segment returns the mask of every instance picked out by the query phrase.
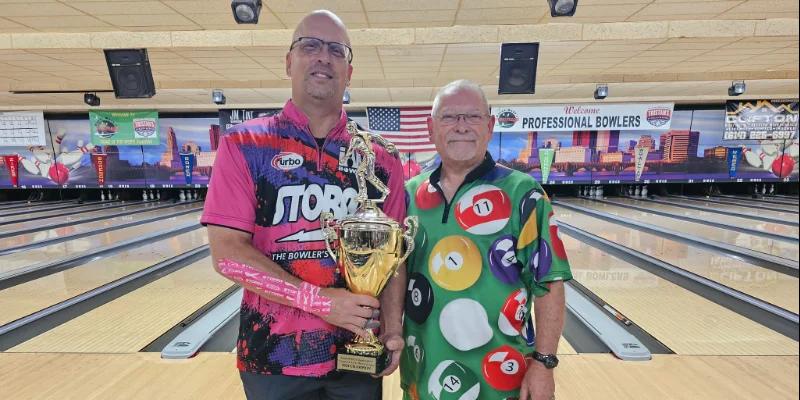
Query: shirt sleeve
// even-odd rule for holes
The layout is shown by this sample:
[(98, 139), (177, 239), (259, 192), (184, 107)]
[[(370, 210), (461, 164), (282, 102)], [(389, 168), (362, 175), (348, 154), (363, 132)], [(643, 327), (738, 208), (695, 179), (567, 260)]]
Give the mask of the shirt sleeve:
[(538, 183), (534, 182), (533, 188), (528, 191), (522, 200), (521, 207), (520, 223), (521, 227), (517, 243), (518, 260), (523, 263), (523, 271), (522, 278), (535, 297), (543, 296), (549, 292), (547, 283), (557, 281), (567, 281), (572, 279), (569, 262), (562, 242), (559, 236), (552, 205), (547, 195)]
[(245, 159), (238, 145), (232, 140), (230, 135), (221, 136), (214, 164), (201, 220), (202, 225), (218, 225), (247, 232), (252, 234), (254, 231), (256, 202), (254, 184)]

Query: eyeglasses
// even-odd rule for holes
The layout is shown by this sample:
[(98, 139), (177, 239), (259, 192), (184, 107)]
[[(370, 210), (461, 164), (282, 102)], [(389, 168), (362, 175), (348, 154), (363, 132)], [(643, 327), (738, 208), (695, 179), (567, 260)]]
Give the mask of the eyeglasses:
[(289, 51), (299, 46), (302, 51), (307, 55), (318, 55), (327, 44), (329, 54), (336, 58), (348, 60), (346, 61), (351, 64), (353, 57), (353, 53), (352, 48), (345, 44), (333, 41), (329, 42), (313, 37), (300, 37), (291, 44)]
[(463, 113), (461, 114), (443, 114), (437, 117), (442, 125), (453, 125), (457, 123), (462, 116), (466, 123), (472, 125), (476, 125), (482, 123), (486, 115), (482, 114), (468, 113)]

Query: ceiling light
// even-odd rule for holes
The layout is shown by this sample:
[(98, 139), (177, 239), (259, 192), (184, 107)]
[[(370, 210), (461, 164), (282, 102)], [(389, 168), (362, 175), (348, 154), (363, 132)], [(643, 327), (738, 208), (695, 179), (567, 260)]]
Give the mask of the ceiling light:
[(746, 85), (744, 81), (733, 81), (731, 85), (728, 89), (728, 95), (731, 96), (738, 96), (746, 92)]
[(257, 24), (258, 22), (259, 15), (262, 5), (261, 0), (232, 0), (231, 5), (235, 21), (239, 24)]
[(550, 7), (552, 17), (557, 17), (574, 16), (577, 6), (578, 0), (547, 0)]
[(85, 93), (84, 96), (84, 101), (87, 105), (92, 106), (99, 106), (101, 102), (100, 98), (96, 95), (91, 93)]
[(224, 105), (226, 102), (226, 98), (223, 91), (219, 89), (216, 89), (212, 90), (212, 100), (215, 104), (220, 105)]
[(596, 100), (600, 100), (604, 99), (608, 96), (609, 90), (607, 85), (605, 84), (598, 84), (594, 92), (594, 97)]

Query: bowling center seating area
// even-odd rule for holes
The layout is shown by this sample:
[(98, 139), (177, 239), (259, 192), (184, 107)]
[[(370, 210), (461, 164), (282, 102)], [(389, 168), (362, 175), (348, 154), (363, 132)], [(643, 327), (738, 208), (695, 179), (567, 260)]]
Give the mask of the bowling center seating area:
[[(443, 160), (431, 136), (434, 100), (441, 87), (463, 78), (477, 85), (486, 97), (493, 126), (487, 152), (497, 165), (528, 175), (541, 184), (553, 208), (548, 232), (564, 243), (530, 257), (531, 263), (565, 254), (573, 278), (565, 283), (565, 325), (557, 346), (556, 400), (797, 399), (800, 395), (800, 132), (800, 13), (797, 0), (552, 0), (300, 1), (274, 0), (0, 0), (0, 399), (246, 399), (237, 364), (244, 289), (214, 270), (207, 228), (199, 223), (210, 189), (221, 180), (217, 161), (231, 127), (277, 116), (304, 83), (291, 80), (285, 67), (297, 24), (311, 11), (329, 8), (348, 27), (352, 72), (341, 101), (349, 122), (395, 145), (405, 183), (438, 168)], [(450, 236), (424, 244), (426, 259), (406, 284), (405, 318), (418, 326), (429, 316), (425, 333), (440, 332), (448, 346), (487, 351), (479, 370), (468, 371), (455, 358), (401, 381), (399, 370), (383, 378), (380, 399), (471, 400), (514, 398), (528, 368), (519, 352), (488, 345), (499, 332), (528, 345), (535, 341), (523, 314), (533, 309), (525, 292), (476, 294), (468, 306), (440, 310), (444, 297), (468, 288), (482, 273), (491, 276), (519, 254), (514, 237), (496, 241), (486, 253)], [(469, 219), (479, 196), (504, 191), (488, 183), (472, 189), (451, 211), (465, 232), (479, 232), (481, 222), (508, 219), (499, 206)], [(294, 168), (318, 162), (282, 148), (262, 163), (282, 179), (303, 180)], [(312, 208), (329, 192), (311, 175), (308, 187), (265, 207)], [(321, 152), (342, 176), (355, 174), (361, 158), (341, 148)], [(408, 363), (418, 363), (440, 350), (409, 334), (401, 351)], [(443, 198), (425, 186), (405, 195), (423, 210), (438, 206)], [(296, 232), (281, 241), (320, 242), (321, 230)], [(466, 114), (455, 118), (459, 128), (473, 129)], [(326, 256), (324, 243), (307, 247)]]

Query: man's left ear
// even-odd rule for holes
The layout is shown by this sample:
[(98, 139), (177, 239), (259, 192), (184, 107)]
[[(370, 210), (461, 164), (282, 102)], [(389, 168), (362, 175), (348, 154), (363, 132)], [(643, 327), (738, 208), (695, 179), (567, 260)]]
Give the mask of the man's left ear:
[(493, 130), (496, 120), (494, 115), (490, 115), (489, 124), (489, 131), (490, 133), (494, 131)]

